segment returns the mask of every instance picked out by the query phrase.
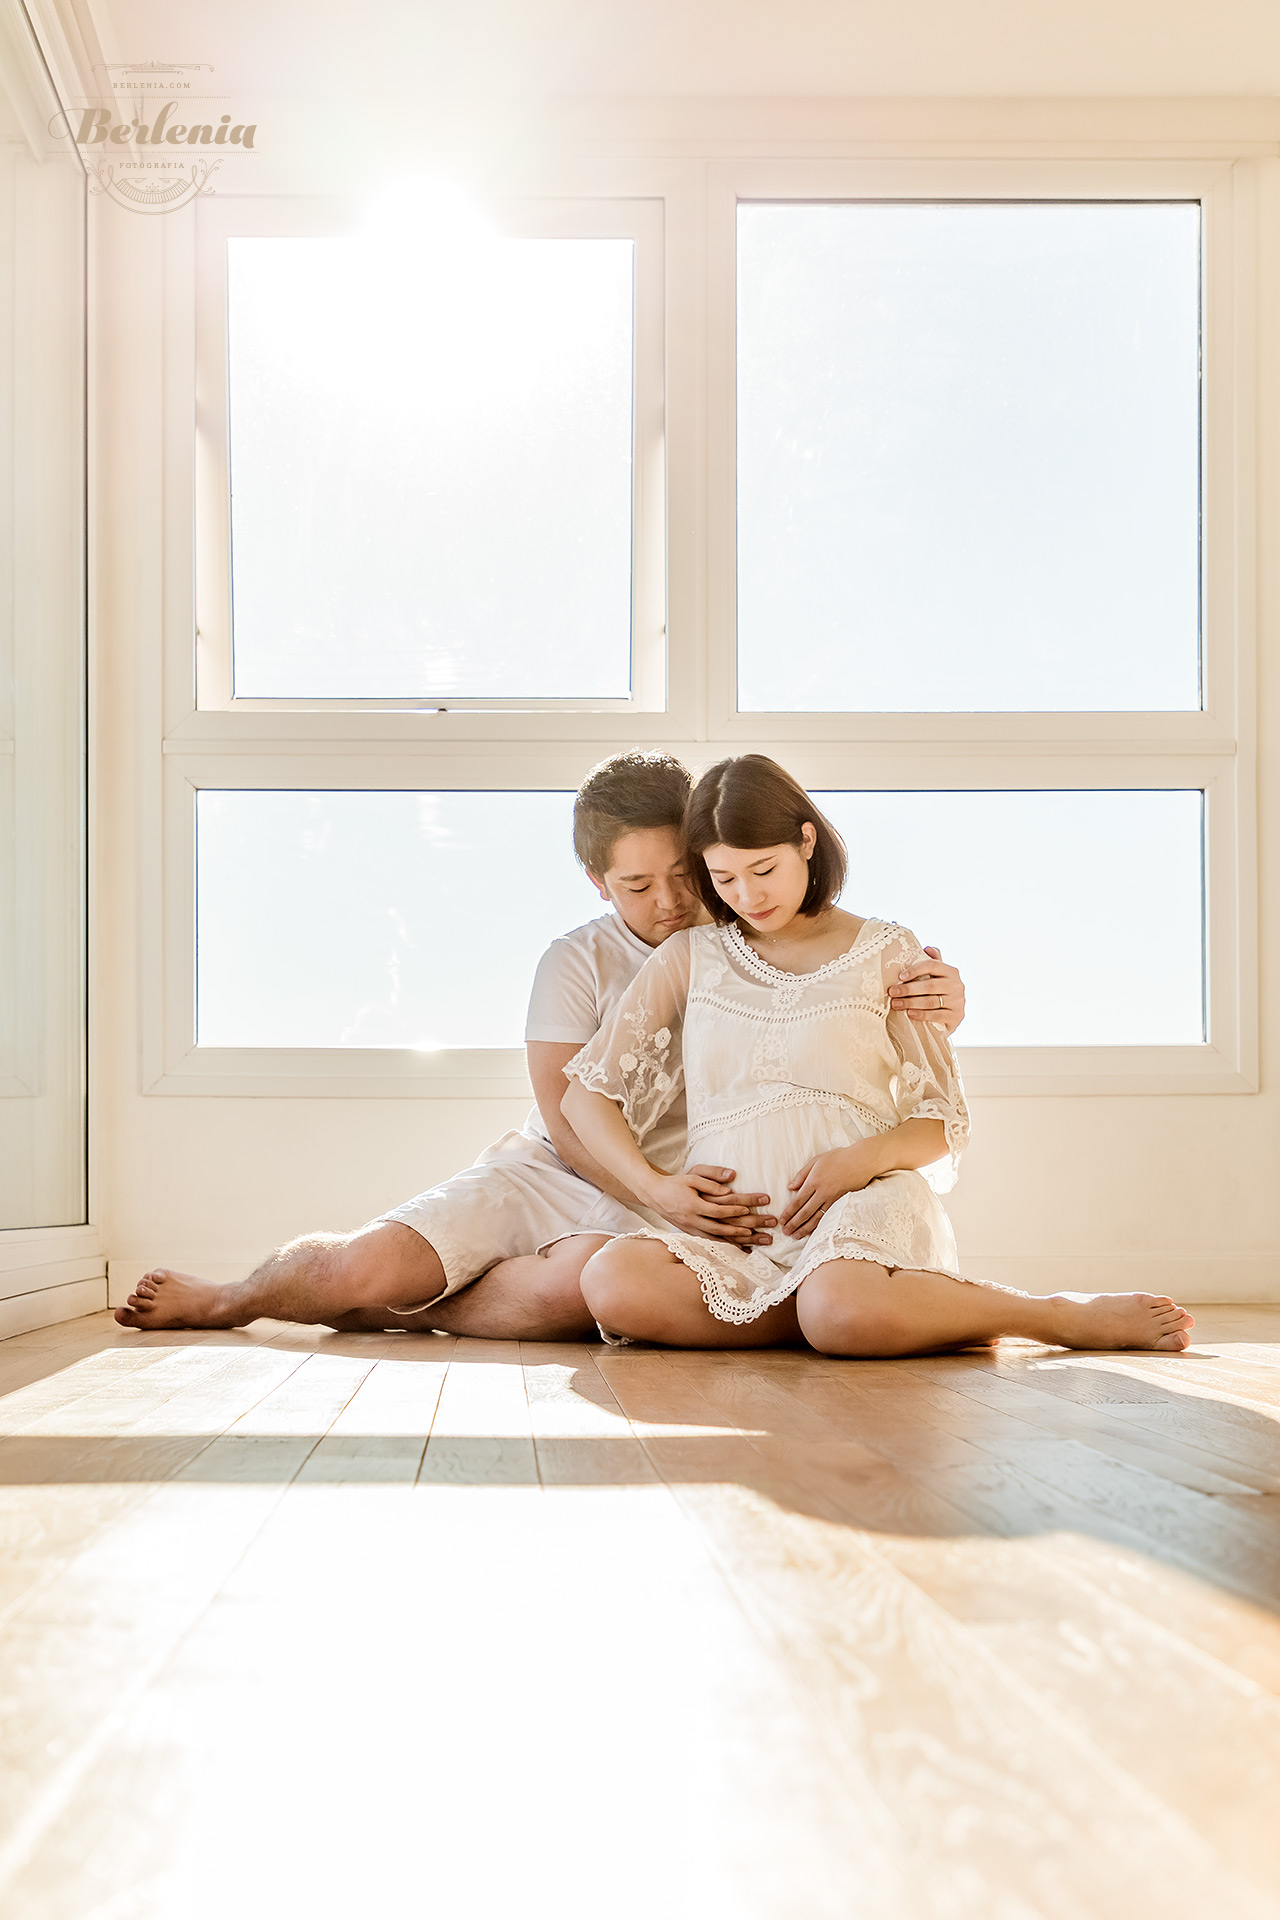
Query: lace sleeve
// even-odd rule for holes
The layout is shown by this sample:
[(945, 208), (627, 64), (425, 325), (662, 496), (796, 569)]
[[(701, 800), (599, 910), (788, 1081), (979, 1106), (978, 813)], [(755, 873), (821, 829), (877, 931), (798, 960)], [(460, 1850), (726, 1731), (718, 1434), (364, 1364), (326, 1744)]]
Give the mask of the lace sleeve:
[[(961, 1155), (970, 1137), (970, 1119), (954, 1049), (948, 1033), (926, 1022), (912, 1022), (905, 1013), (889, 1013), (886, 1028), (898, 1062), (893, 1095), (900, 1122), (913, 1118), (937, 1118), (944, 1124), (948, 1158), (922, 1171), (936, 1192), (947, 1193), (955, 1184)], [(925, 957), (916, 937), (904, 929), (883, 955), (883, 976), (886, 988), (897, 976), (899, 968)]]
[(689, 935), (681, 932), (670, 937), (647, 961), (613, 1012), (596, 1034), (563, 1069), (567, 1077), (576, 1078), (590, 1091), (603, 1094), (620, 1106), (635, 1139), (640, 1144), (678, 1097), (683, 1087), (681, 1033), (690, 980)]

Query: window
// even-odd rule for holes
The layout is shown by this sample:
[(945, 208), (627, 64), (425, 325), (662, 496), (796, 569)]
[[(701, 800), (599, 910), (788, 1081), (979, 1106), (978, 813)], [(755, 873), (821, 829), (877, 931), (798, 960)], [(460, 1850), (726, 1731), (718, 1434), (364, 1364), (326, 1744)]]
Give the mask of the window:
[(384, 243), (378, 237), (232, 238), (227, 242), (234, 695), (276, 699), (631, 698), (631, 601), (634, 242), (623, 238), (488, 238), (460, 249), (437, 251)]
[(632, 712), (664, 704), (664, 456), (662, 201), (565, 199), (481, 209), (423, 194), (382, 213), (314, 202), (202, 200), (197, 209), (197, 512), (198, 706), (213, 710), (259, 703), (307, 708), (360, 701), (415, 709), (556, 706)]
[[(373, 235), (349, 209), (309, 202), (201, 200), (193, 261), (172, 248), (170, 293), (188, 288), (197, 372), (194, 425), (175, 374), (169, 412), (173, 605), (167, 685), (164, 956), (148, 1039), (147, 1084), (164, 1091), (474, 1094), (522, 1090), (521, 1017), (531, 967), (548, 938), (596, 910), (568, 852), (568, 796), (591, 764), (626, 745), (664, 746), (697, 767), (743, 749), (772, 753), (827, 802), (854, 849), (849, 905), (902, 920), (963, 964), (972, 991), (961, 1053), (973, 1092), (1225, 1091), (1254, 1084), (1250, 760), (1238, 723), (1251, 659), (1251, 162), (779, 158), (564, 164), (550, 196), (493, 202), (486, 230), (414, 214)], [(181, 549), (181, 484), (194, 469), (193, 547)], [(194, 697), (182, 592), (190, 578), (198, 632)], [(476, 937), (444, 948), (433, 932), (463, 919)]]
[[(197, 804), (197, 1033), (200, 1046), (303, 1048), (520, 1048), (530, 981), (539, 958), (553, 937), (599, 912), (599, 899), (574, 862), (571, 845), (572, 794), (561, 792), (423, 792), (204, 790)], [(470, 928), (464, 941), (446, 930)]]
[[(857, 910), (865, 900), (963, 963), (967, 989), (964, 1040), (967, 1047), (1199, 1046), (1205, 1038), (1202, 953), (1203, 797), (1199, 791), (1090, 789), (1004, 792), (828, 793), (818, 797), (851, 851), (847, 904)], [(1141, 990), (1135, 990), (1130, 956), (1140, 954)]]
[(770, 203), (738, 206), (738, 628), (740, 705), (744, 710), (965, 711), (1172, 709), (1199, 707), (1200, 205), (1194, 203)]

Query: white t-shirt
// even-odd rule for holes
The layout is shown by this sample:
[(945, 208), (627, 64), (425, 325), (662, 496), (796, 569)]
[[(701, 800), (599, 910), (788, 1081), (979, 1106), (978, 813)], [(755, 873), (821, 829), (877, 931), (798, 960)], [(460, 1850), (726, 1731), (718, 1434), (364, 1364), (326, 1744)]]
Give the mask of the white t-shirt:
[[(654, 950), (631, 931), (619, 915), (611, 911), (554, 940), (538, 964), (531, 992), (526, 1027), (526, 1040), (585, 1045), (608, 1019)], [(645, 1141), (646, 1159), (671, 1172), (682, 1166), (687, 1125), (683, 1094)], [(524, 1129), (550, 1144), (550, 1137), (540, 1111), (535, 1104)]]

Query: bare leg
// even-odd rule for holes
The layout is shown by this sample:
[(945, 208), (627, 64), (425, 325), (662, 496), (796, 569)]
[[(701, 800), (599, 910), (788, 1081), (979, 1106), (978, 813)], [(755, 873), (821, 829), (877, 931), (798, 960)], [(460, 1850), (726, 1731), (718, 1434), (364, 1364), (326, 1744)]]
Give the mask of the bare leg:
[[(556, 1242), (544, 1252), (500, 1261), (473, 1283), (445, 1299), (421, 1316), (433, 1329), (471, 1337), (534, 1341), (576, 1341), (599, 1338), (595, 1319), (584, 1302), (580, 1284), (582, 1271), (589, 1258), (607, 1243), (607, 1235), (579, 1235)], [(396, 1319), (395, 1324), (414, 1324)]]
[(321, 1234), (302, 1237), (276, 1252), (244, 1282), (220, 1286), (163, 1268), (148, 1273), (115, 1317), (122, 1324), (146, 1329), (243, 1326), (260, 1317), (331, 1326), (343, 1331), (441, 1331), (493, 1339), (578, 1340), (595, 1336), (596, 1326), (582, 1299), (578, 1278), (588, 1257), (606, 1243), (604, 1235), (578, 1236), (555, 1243), (544, 1254), (523, 1256), (495, 1264), (481, 1279), (430, 1306), (446, 1285), (444, 1269), (433, 1247), (410, 1227), (388, 1222), (350, 1235)]
[(402, 1311), (379, 1305), (325, 1319), (341, 1331), (404, 1329), (421, 1332), (442, 1331), (465, 1337), (536, 1341), (576, 1341), (598, 1338), (596, 1322), (583, 1301), (579, 1280), (587, 1259), (608, 1241), (605, 1235), (586, 1235), (559, 1240), (542, 1253), (515, 1257), (497, 1263), (479, 1278), (427, 1307)]
[(434, 1298), (446, 1286), (443, 1267), (433, 1247), (412, 1229), (398, 1223), (385, 1223), (347, 1235), (321, 1234), (306, 1235), (277, 1250), (244, 1281), (220, 1286), (161, 1267), (148, 1273), (115, 1316), (121, 1324), (147, 1329), (183, 1327), (232, 1328), (265, 1317), (305, 1324), (329, 1323), (374, 1308), (383, 1313), (388, 1302), (406, 1308)]
[(610, 1332), (660, 1344), (689, 1348), (755, 1348), (793, 1343), (798, 1336), (795, 1302), (791, 1298), (742, 1326), (714, 1318), (704, 1302), (698, 1277), (658, 1240), (624, 1238), (609, 1242), (586, 1263), (581, 1280), (584, 1299), (599, 1323)]
[(1178, 1353), (1189, 1344), (1192, 1319), (1170, 1299), (1146, 1294), (1036, 1297), (1010, 1289), (978, 1286), (940, 1274), (887, 1268), (871, 1262), (838, 1260), (819, 1267), (803, 1281), (794, 1296), (743, 1327), (720, 1321), (705, 1306), (697, 1277), (658, 1241), (625, 1238), (612, 1241), (588, 1262), (582, 1277), (582, 1294), (602, 1326), (615, 1333), (668, 1345), (698, 1348), (733, 1348), (783, 1344), (801, 1337), (821, 1352), (848, 1357), (891, 1357), (987, 1344), (1007, 1334), (1055, 1345), (1100, 1350), (1143, 1349)]
[(1010, 1334), (1066, 1347), (1107, 1351), (1138, 1349), (1178, 1352), (1189, 1346), (1192, 1318), (1167, 1297), (1142, 1294), (1033, 1296), (1010, 1289), (979, 1286), (935, 1273), (888, 1269), (872, 1262), (837, 1260), (815, 1269), (796, 1290), (799, 1329), (812, 1346), (825, 1353), (853, 1357), (889, 1357), (982, 1343)]

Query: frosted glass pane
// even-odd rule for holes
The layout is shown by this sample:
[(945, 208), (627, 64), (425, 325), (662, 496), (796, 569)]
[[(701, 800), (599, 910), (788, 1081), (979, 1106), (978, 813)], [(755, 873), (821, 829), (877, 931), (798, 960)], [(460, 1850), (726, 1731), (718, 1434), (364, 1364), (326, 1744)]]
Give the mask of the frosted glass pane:
[(525, 1010), (536, 962), (551, 938), (602, 911), (601, 902), (574, 862), (571, 843), (572, 793), (204, 791), (198, 795), (198, 1038), (201, 1045), (256, 1047), (506, 1047), (522, 1045)]
[(632, 484), (633, 242), (621, 239), (492, 239), (457, 260), (358, 238), (233, 239), (228, 244), (235, 693), (243, 697), (627, 697), (630, 678)]
[(901, 922), (959, 967), (966, 981), (968, 1014), (959, 1037), (962, 1046), (1190, 1044), (1203, 1043), (1202, 796), (1199, 791), (831, 793), (814, 797), (847, 839), (850, 861), (844, 904), (851, 910)]
[(1199, 207), (1190, 204), (782, 205), (739, 207), (738, 433), (739, 703), (743, 709), (893, 711), (1184, 709), (1199, 707)]

